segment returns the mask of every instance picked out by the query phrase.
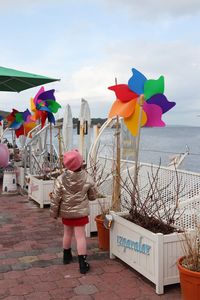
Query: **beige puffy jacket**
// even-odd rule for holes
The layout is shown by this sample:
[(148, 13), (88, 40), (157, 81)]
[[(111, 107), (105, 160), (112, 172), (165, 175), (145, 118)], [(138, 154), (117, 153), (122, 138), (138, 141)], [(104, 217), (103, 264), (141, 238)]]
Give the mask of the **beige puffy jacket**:
[(97, 196), (97, 190), (95, 184), (92, 179), (90, 175), (83, 169), (83, 170), (77, 172), (73, 172), (69, 170), (65, 170), (65, 172), (57, 178), (55, 182), (53, 191), (50, 197), (50, 203), (51, 201), (50, 210), (50, 215), (55, 218), (57, 217), (68, 218), (78, 218), (83, 217), (89, 215), (89, 200), (95, 200)]

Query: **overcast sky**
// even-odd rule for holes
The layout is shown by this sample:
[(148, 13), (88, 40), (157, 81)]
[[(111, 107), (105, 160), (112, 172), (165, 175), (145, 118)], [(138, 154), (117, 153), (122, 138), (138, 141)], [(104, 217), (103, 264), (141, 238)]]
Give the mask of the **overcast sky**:
[[(61, 81), (45, 85), (45, 89), (55, 88), (57, 101), (63, 106), (70, 104), (73, 116), (77, 117), (79, 113), (81, 98), (87, 99), (91, 109), (91, 117), (107, 117), (110, 108), (115, 99), (114, 93), (106, 88), (113, 84), (116, 76), (118, 83), (127, 83), (132, 74), (131, 69), (134, 67), (143, 73), (148, 79), (156, 79), (163, 74), (165, 78), (165, 94), (169, 100), (176, 102), (176, 107), (169, 111), (163, 119), (168, 124), (192, 125), (200, 126), (200, 98), (200, 0), (194, 0), (99, 0), (27, 0), (2, 0), (0, 4), (0, 26), (1, 30), (0, 55), (1, 66), (62, 79)], [(1, 93), (0, 110), (10, 111), (15, 108), (21, 111), (29, 107), (29, 99), (36, 94), (39, 88), (35, 88), (19, 93)], [(62, 116), (62, 110), (58, 116)]]

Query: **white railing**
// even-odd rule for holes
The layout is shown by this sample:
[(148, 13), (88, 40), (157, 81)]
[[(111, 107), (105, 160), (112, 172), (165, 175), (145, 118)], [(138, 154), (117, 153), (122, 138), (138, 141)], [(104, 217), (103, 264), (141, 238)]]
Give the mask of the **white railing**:
[[(200, 173), (196, 173), (183, 170), (178, 170), (174, 168), (170, 168), (146, 163), (140, 163), (138, 174), (138, 183), (141, 199), (145, 199), (150, 189), (150, 179), (158, 172), (157, 184), (160, 191), (162, 190), (161, 194), (162, 198), (160, 204), (165, 203), (168, 208), (172, 208), (176, 205), (177, 191), (177, 185), (179, 189), (178, 200), (178, 209), (176, 213), (176, 221), (175, 225), (185, 228), (193, 229), (200, 220)], [(126, 185), (132, 185), (130, 177), (133, 178), (134, 174), (134, 161), (121, 160), (121, 179), (125, 182), (126, 180)], [(99, 157), (98, 158), (100, 164), (104, 166), (104, 172), (109, 174), (113, 168), (115, 162), (109, 157)], [(112, 175), (101, 185), (101, 192), (107, 195), (112, 195)], [(131, 202), (129, 194), (122, 189), (121, 196), (121, 203), (123, 208), (123, 201), (128, 198)]]

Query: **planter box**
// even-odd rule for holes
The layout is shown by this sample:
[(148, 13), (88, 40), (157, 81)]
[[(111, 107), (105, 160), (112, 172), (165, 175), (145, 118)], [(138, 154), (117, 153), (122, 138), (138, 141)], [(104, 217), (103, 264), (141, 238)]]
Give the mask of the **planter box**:
[(39, 203), (41, 209), (42, 207), (43, 209), (44, 205), (50, 205), (50, 202), (49, 193), (51, 193), (53, 189), (54, 184), (54, 180), (43, 180), (32, 175), (29, 175), (29, 180), (30, 178), (28, 189), (28, 197)]
[(164, 235), (160, 233), (155, 234), (121, 217), (126, 214), (112, 212), (113, 220), (114, 218), (113, 225), (110, 231), (110, 258), (118, 257), (119, 258), (151, 281), (156, 285), (156, 294), (163, 294), (165, 285), (174, 284), (180, 282), (177, 265), (177, 261), (179, 257), (183, 256), (183, 249), (181, 244), (183, 241), (183, 234), (179, 233), (175, 233)]
[(111, 207), (111, 201), (112, 201), (111, 197), (107, 196), (109, 197), (103, 198), (97, 198), (97, 199), (93, 201), (89, 201), (90, 210), (89, 221), (89, 222), (86, 226), (86, 236), (89, 237), (90, 237), (92, 232), (97, 232), (97, 228), (95, 218), (98, 215), (102, 213), (102, 211), (101, 207), (107, 208)]

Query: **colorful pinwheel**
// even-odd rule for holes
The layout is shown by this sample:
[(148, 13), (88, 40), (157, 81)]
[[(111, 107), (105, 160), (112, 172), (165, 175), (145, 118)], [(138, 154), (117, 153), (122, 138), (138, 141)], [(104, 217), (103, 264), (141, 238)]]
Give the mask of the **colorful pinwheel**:
[(2, 125), (1, 121), (4, 119), (0, 114), (0, 126), (2, 126)]
[(32, 122), (29, 121), (31, 114), (29, 110), (27, 109), (23, 112), (19, 112), (18, 110), (14, 109), (13, 108), (12, 113), (10, 113), (6, 118), (6, 119), (8, 122), (8, 127), (14, 129), (16, 134), (17, 138), (21, 135), (27, 135), (30, 130), (36, 126), (36, 124)]
[[(132, 135), (137, 136), (140, 126), (154, 127), (162, 127), (166, 125), (162, 120), (162, 115), (168, 111), (175, 106), (175, 102), (169, 102), (164, 94), (164, 77), (160, 76), (157, 80), (148, 79), (141, 73), (137, 70), (133, 68), (132, 70), (133, 76), (129, 79), (128, 84), (118, 84), (107, 88), (114, 91), (116, 95), (116, 99), (111, 108), (109, 115), (110, 118), (116, 116), (120, 116), (124, 118), (124, 122)], [(144, 102), (142, 105), (138, 103), (138, 99), (140, 96), (144, 96)], [(141, 116), (140, 118), (140, 110), (142, 107)]]
[(34, 98), (35, 99), (31, 99), (31, 108), (34, 113), (33, 117), (32, 115), (32, 120), (34, 120), (41, 119), (42, 127), (44, 126), (47, 117), (49, 122), (55, 124), (55, 119), (53, 113), (57, 113), (58, 109), (62, 107), (61, 106), (58, 102), (57, 103), (54, 94), (55, 90), (54, 89), (46, 91), (45, 92), (44, 87), (42, 87), (38, 92)]

